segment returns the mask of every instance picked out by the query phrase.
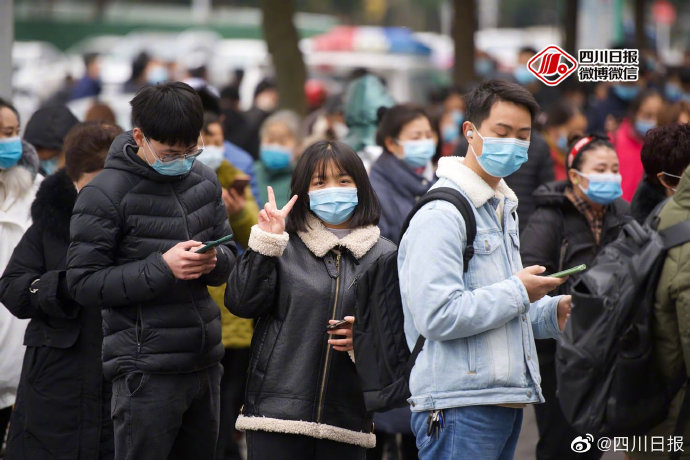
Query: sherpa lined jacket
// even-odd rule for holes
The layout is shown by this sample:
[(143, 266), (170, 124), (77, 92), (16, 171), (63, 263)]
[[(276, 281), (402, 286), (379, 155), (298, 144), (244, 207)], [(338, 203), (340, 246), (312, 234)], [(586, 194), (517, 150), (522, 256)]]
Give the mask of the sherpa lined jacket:
[(376, 444), (371, 419), (367, 413), (354, 364), (346, 352), (334, 351), (328, 343), (326, 328), (330, 319), (341, 319), (354, 313), (356, 297), (356, 280), (379, 256), (395, 250), (395, 245), (380, 237), (379, 227), (371, 226), (356, 229), (340, 240), (317, 219), (310, 215), (308, 232), (277, 235), (264, 232), (254, 225), (249, 242), (249, 250), (242, 254), (230, 276), (225, 301), (229, 310), (238, 316), (258, 318), (252, 343), (244, 408), (237, 421), (236, 429), (288, 433), (330, 440), (371, 448)]

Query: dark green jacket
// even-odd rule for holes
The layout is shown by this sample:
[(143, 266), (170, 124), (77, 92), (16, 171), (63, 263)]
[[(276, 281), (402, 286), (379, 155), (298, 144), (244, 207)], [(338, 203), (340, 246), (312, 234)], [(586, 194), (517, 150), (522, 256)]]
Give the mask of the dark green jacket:
[[(684, 363), (688, 376), (690, 368), (690, 241), (672, 249), (668, 252), (656, 291), (654, 331), (656, 356), (665, 380), (670, 381), (679, 371)], [(659, 230), (690, 219), (690, 167), (684, 173), (676, 193), (660, 212)], [(663, 436), (667, 438), (673, 434), (680, 406), (686, 390), (684, 387), (674, 399), (668, 418), (647, 435), (652, 436)], [(683, 459), (690, 459), (690, 421), (687, 421), (684, 432)], [(659, 453), (633, 454), (634, 459), (668, 458), (668, 450), (665, 454)]]

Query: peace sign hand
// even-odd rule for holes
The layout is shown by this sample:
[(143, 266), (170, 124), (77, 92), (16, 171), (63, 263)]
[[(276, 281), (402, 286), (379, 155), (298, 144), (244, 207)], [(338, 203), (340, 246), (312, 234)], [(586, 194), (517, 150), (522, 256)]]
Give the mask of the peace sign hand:
[(258, 225), (260, 229), (266, 232), (274, 234), (282, 234), (285, 230), (285, 221), (289, 213), (293, 207), (298, 197), (295, 194), (288, 203), (280, 210), (277, 209), (274, 191), (271, 186), (267, 186), (268, 196), (268, 203), (265, 204), (264, 209), (259, 212), (258, 217)]

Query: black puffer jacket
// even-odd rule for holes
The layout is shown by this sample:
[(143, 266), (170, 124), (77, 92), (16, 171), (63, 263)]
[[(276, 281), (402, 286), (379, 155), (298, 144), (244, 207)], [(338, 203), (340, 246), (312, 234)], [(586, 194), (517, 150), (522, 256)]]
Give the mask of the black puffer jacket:
[(70, 291), (83, 306), (102, 309), (104, 337), (103, 352), (104, 372), (110, 379), (135, 370), (154, 373), (187, 373), (215, 365), (223, 356), (219, 310), (208, 294), (207, 286), (225, 283), (235, 261), (236, 246), (232, 243), (218, 247), (218, 263), (213, 271), (197, 280), (177, 281), (161, 255), (177, 243), (188, 240), (210, 241), (232, 233), (221, 197), (221, 189), (214, 172), (196, 160), (190, 173), (182, 176), (161, 176), (136, 155), (136, 145), (130, 133), (124, 133), (116, 138), (111, 147), (104, 170), (79, 194), (72, 217), (67, 279)]
[[(631, 220), (629, 204), (620, 198), (614, 201), (608, 208), (604, 218), (603, 228), (599, 244), (597, 244), (586, 219), (564, 194), (568, 181), (550, 182), (540, 188), (533, 194), (538, 208), (532, 215), (525, 231), (521, 233), (521, 254), (523, 266), (540, 265), (546, 267), (546, 274), (553, 273), (582, 264), (591, 265), (600, 249), (617, 238), (622, 226)], [(571, 294), (572, 287), (578, 279), (578, 275), (572, 275), (554, 294)], [(555, 340), (541, 340), (537, 342), (537, 347), (540, 352), (555, 350)]]
[(237, 316), (258, 318), (251, 348), (252, 352), (244, 407), (237, 424), (237, 429), (283, 432), (325, 439), (372, 448), (375, 443), (371, 418), (366, 411), (354, 364), (348, 353), (335, 351), (327, 342), (330, 336), (325, 332), (328, 321), (354, 314), (356, 280), (377, 257), (396, 249), (395, 245), (380, 237), (379, 229), (373, 226), (357, 229), (340, 241), (314, 217), (310, 217), (310, 232), (294, 235), (272, 235), (253, 228), (249, 243), (250, 249), (241, 256), (229, 279), (225, 302), (228, 309)]
[[(102, 416), (110, 411), (110, 384), (103, 381), (100, 356), (102, 339), (100, 310), (93, 308), (82, 308), (68, 295), (65, 278), (65, 261), (69, 243), (69, 230), (70, 218), (77, 194), (71, 180), (62, 169), (42, 182), (32, 206), (33, 223), (15, 249), (0, 282), (0, 300), (16, 317), (32, 319), (26, 330), (24, 342), (27, 347), (7, 444), (6, 459), (64, 459), (68, 458), (107, 459), (113, 456), (113, 430), (110, 418)], [(30, 293), (30, 288), (38, 290), (34, 293)]]

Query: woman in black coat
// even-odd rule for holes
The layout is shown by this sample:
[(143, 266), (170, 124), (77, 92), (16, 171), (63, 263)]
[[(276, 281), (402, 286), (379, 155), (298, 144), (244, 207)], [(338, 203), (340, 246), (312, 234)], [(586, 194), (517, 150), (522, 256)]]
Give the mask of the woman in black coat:
[[(521, 254), (524, 266), (539, 265), (546, 267), (546, 273), (553, 273), (582, 264), (590, 265), (601, 249), (617, 238), (622, 226), (630, 220), (628, 204), (620, 198), (621, 192), (618, 156), (608, 139), (595, 136), (587, 136), (575, 142), (566, 160), (567, 180), (545, 184), (534, 192), (537, 208), (530, 218), (525, 231), (521, 233)], [(574, 453), (570, 448), (570, 443), (578, 434), (569, 425), (562, 414), (556, 395), (555, 355), (556, 341), (550, 340), (537, 340), (537, 346), (543, 392), (547, 403), (535, 406), (536, 415), (540, 438), (537, 448), (537, 459), (599, 458), (602, 453), (593, 451), (587, 454)], [(573, 275), (559, 288), (558, 294), (569, 294), (579, 276)]]
[(69, 223), (78, 191), (102, 169), (107, 151), (112, 141), (122, 131), (117, 126), (91, 122), (75, 125), (65, 139), (66, 168), (48, 177), (42, 182), (31, 210), (33, 223), (17, 246), (0, 281), (0, 301), (17, 317), (31, 319), (25, 334), (26, 349), (15, 408), (12, 414), (5, 458), (9, 460), (51, 460), (108, 459), (113, 457), (113, 436), (110, 418), (110, 387), (103, 379), (101, 367), (101, 319), (99, 307), (85, 308), (75, 302), (68, 293), (65, 278), (65, 261), (69, 243)]
[[(281, 210), (276, 209), (274, 193), (269, 186), (269, 200), (252, 230), (247, 251), (242, 254), (229, 278), (225, 300), (228, 309), (237, 316), (258, 319), (252, 341), (245, 402), (236, 426), (247, 433), (248, 459), (361, 460), (375, 443), (371, 416), (367, 413), (352, 356), (352, 329), (357, 278), (380, 256), (395, 250), (395, 245), (381, 237), (377, 224), (380, 214), (379, 203), (369, 183), (363, 163), (352, 149), (343, 143), (323, 141), (311, 145), (299, 159), (291, 184), (292, 193), (297, 195)], [(329, 331), (326, 327), (341, 320), (342, 324)]]

